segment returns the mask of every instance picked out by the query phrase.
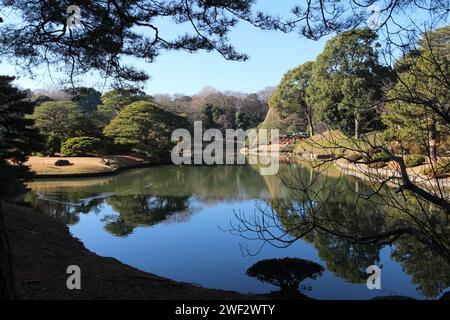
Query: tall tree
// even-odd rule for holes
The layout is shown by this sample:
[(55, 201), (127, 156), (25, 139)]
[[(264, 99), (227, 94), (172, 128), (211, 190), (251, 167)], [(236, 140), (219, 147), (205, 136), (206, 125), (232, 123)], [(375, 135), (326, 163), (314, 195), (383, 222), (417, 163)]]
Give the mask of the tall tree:
[(382, 87), (388, 76), (388, 69), (382, 66), (379, 61), (379, 54), (375, 47), (377, 36), (370, 29), (362, 30), (358, 29), (340, 34), (327, 42), (323, 51), (318, 57), (313, 67), (311, 84), (308, 88), (309, 101), (329, 126), (339, 129), (347, 133), (353, 133), (355, 138), (359, 139), (362, 130), (372, 129), (377, 126), (378, 119), (374, 119), (376, 102), (380, 100), (383, 94)]
[(81, 112), (88, 115), (92, 115), (97, 109), (97, 106), (101, 103), (100, 96), (101, 98), (101, 93), (93, 88), (83, 87), (74, 87), (76, 88), (67, 89), (66, 92), (72, 96), (71, 100), (77, 104)]
[(24, 191), (25, 189), (23, 182), (30, 176), (28, 169), (23, 164), (31, 152), (39, 149), (40, 143), (40, 137), (36, 130), (30, 128), (34, 121), (26, 116), (33, 112), (34, 102), (27, 98), (27, 94), (15, 87), (12, 83), (15, 78), (6, 76), (0, 76), (0, 178), (0, 197), (7, 197)]
[(170, 157), (170, 150), (173, 145), (171, 141), (171, 135), (174, 130), (185, 126), (185, 118), (171, 113), (160, 108), (156, 105), (152, 103), (144, 101), (138, 101), (127, 106), (118, 114), (104, 130), (105, 136), (112, 138), (115, 144), (121, 145), (132, 150), (143, 154), (155, 161), (167, 161)]
[(443, 142), (444, 153), (448, 148), (448, 134), (450, 126), (450, 110), (449, 106), (450, 96), (450, 25), (424, 34), (424, 36), (419, 42), (418, 48), (401, 58), (396, 65), (396, 83), (389, 91), (387, 96), (386, 112), (382, 114), (383, 122), (388, 126), (384, 136), (390, 141), (395, 141), (401, 144), (410, 143), (421, 146), (422, 152), (426, 152), (431, 160), (436, 161), (438, 157), (444, 154), (438, 154), (438, 144)]
[(238, 111), (240, 115), (239, 117), (245, 121), (243, 122), (247, 122), (247, 125), (242, 127), (242, 129), (248, 129), (257, 127), (264, 119), (266, 115), (268, 110), (268, 103), (256, 94), (249, 94), (242, 97), (238, 107)]
[(311, 81), (313, 62), (307, 62), (294, 69), (287, 72), (283, 77), (274, 94), (269, 101), (270, 106), (276, 108), (281, 116), (285, 118), (292, 114), (296, 114), (301, 118), (306, 118), (310, 135), (314, 135), (313, 110), (311, 105), (307, 99), (307, 90)]
[(15, 77), (0, 76), (0, 299), (11, 299), (14, 295), (14, 279), (11, 264), (11, 258), (3, 218), (3, 212), (1, 200), (8, 198), (23, 192), (27, 189), (23, 183), (31, 177), (28, 167), (23, 165), (30, 153), (38, 147), (39, 136), (36, 131), (30, 128), (33, 124), (32, 120), (24, 117), (33, 112), (34, 103), (27, 98), (27, 93), (18, 89), (12, 83)]
[(98, 107), (99, 112), (104, 121), (108, 123), (126, 106), (134, 102), (141, 101), (152, 101), (151, 97), (141, 90), (136, 88), (130, 88), (126, 89), (114, 89), (104, 94), (101, 98), (101, 103)]
[(59, 151), (60, 145), (69, 138), (83, 136), (98, 136), (99, 133), (89, 117), (81, 113), (76, 103), (69, 101), (51, 101), (49, 102), (45, 102), (36, 107), (31, 117), (35, 122), (35, 126), (43, 135), (47, 136), (47, 147), (46, 153), (52, 154)]

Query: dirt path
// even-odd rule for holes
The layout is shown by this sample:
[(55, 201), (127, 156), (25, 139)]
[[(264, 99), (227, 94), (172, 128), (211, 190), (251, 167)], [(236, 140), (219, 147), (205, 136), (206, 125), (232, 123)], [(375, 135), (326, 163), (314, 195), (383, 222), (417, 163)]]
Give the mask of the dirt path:
[[(11, 204), (3, 202), (3, 207), (5, 214), (5, 223), (11, 248), (17, 295), (19, 299), (189, 299), (255, 299), (262, 296), (246, 295), (234, 292), (209, 289), (174, 281), (135, 269), (120, 262), (113, 258), (101, 257), (87, 250), (80, 241), (71, 236), (66, 226), (46, 216), (26, 207)], [(81, 290), (68, 290), (66, 286), (67, 275), (66, 270), (69, 265), (78, 265), (81, 269)]]

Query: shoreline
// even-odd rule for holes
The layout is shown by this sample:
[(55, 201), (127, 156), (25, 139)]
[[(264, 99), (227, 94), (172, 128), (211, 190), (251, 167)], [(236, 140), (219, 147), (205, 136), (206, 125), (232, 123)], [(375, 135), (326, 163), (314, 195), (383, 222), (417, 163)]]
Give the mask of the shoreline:
[[(35, 173), (32, 180), (56, 179), (89, 178), (113, 176), (128, 170), (165, 165), (172, 165), (169, 163), (151, 163), (144, 160), (130, 157), (127, 161), (110, 170), (94, 170), (90, 172), (57, 173), (53, 174), (43, 174)], [(343, 174), (356, 177), (366, 181), (372, 181), (377, 178), (377, 174), (381, 179), (387, 175), (392, 176), (398, 176), (398, 173), (391, 169), (384, 168), (376, 169), (343, 161), (340, 159), (335, 159), (331, 161), (335, 168)], [(427, 179), (419, 174), (414, 174), (410, 176), (412, 181), (421, 185), (426, 189), (431, 190), (438, 187), (448, 190), (450, 189), (450, 178), (438, 179)], [(280, 152), (277, 156), (281, 162), (287, 162), (300, 163), (314, 160), (308, 160), (301, 154)], [(88, 159), (100, 161), (102, 158), (97, 157), (83, 158), (73, 157), (69, 159)], [(263, 153), (255, 152), (256, 155), (267, 157), (274, 157), (267, 153)], [(66, 159), (63, 157), (54, 158), (38, 157), (33, 157), (40, 159)], [(125, 158), (129, 156), (108, 156), (103, 158)], [(392, 183), (391, 184), (394, 188), (396, 185)], [(246, 154), (253, 153), (247, 151)], [(320, 158), (315, 160), (320, 161)]]
[[(336, 168), (344, 174), (351, 176), (354, 176), (367, 181), (373, 181), (378, 178), (399, 177), (400, 180), (400, 174), (393, 169), (381, 168), (369, 168), (366, 166), (356, 164), (346, 161), (342, 159), (337, 159), (332, 162)], [(422, 186), (426, 189), (441, 188), (446, 189), (450, 189), (450, 181), (448, 178), (442, 179), (428, 179), (420, 175), (416, 174), (417, 175), (411, 175), (411, 180), (412, 182)], [(389, 183), (390, 186), (398, 187), (398, 185), (394, 183)]]
[[(246, 294), (233, 291), (206, 288), (192, 284), (176, 281), (137, 269), (121, 262), (114, 258), (100, 256), (88, 250), (81, 241), (71, 235), (67, 226), (60, 222), (23, 205), (2, 202), (6, 230), (12, 255), (12, 265), (15, 272), (16, 298), (28, 300), (41, 299), (130, 299), (153, 300), (175, 300), (184, 299), (221, 300), (266, 299), (270, 295), (260, 294)], [(81, 290), (69, 290), (66, 285), (67, 275), (67, 267), (71, 265), (78, 265), (81, 270)]]
[[(108, 155), (110, 156), (98, 157), (42, 157), (34, 156), (29, 158), (25, 165), (29, 166), (30, 170), (34, 173), (33, 179), (47, 179), (70, 178), (78, 178), (101, 177), (115, 175), (126, 170), (147, 167), (154, 165), (143, 158), (129, 155)], [(63, 166), (57, 166), (53, 163), (58, 160), (68, 160), (71, 165)]]
[(110, 171), (87, 172), (83, 173), (79, 173), (57, 174), (34, 174), (33, 180), (52, 179), (56, 179), (79, 178), (88, 178), (113, 176), (122, 172), (133, 169), (143, 168), (156, 166), (161, 164), (141, 163), (143, 164), (139, 164), (121, 167)]
[[(400, 177), (400, 174), (394, 170), (389, 168), (371, 168), (366, 165), (352, 163), (342, 159), (336, 158), (331, 154), (310, 153), (310, 152), (305, 153), (285, 152), (280, 151), (277, 156), (272, 155), (263, 150), (262, 152), (251, 150), (246, 150), (243, 154), (252, 154), (267, 157), (272, 157), (279, 158), (280, 162), (303, 163), (307, 163), (325, 161), (330, 161), (338, 171), (345, 175), (359, 178), (365, 181), (374, 182), (383, 178), (390, 177)], [(435, 188), (441, 188), (445, 190), (450, 190), (450, 178), (440, 178), (436, 179), (432, 178), (428, 178), (422, 175), (415, 173), (410, 173), (410, 178), (412, 182), (420, 185), (427, 190), (434, 191)], [(389, 185), (393, 187), (398, 187), (398, 185), (390, 182)]]

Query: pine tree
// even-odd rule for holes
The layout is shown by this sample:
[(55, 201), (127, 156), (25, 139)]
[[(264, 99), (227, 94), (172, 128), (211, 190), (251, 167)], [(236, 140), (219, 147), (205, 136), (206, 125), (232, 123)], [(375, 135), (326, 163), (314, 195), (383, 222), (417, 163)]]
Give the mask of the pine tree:
[(36, 130), (32, 129), (33, 121), (25, 116), (32, 113), (34, 108), (34, 103), (28, 99), (27, 93), (13, 86), (14, 77), (4, 76), (0, 76), (0, 198), (6, 198), (25, 191), (24, 182), (31, 177), (29, 169), (23, 165), (32, 151), (39, 149), (40, 143), (40, 137)]

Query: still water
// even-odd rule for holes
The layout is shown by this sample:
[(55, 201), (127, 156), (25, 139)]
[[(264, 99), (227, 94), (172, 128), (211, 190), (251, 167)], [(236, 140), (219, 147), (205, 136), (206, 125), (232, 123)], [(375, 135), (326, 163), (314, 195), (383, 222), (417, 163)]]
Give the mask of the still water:
[[(113, 257), (136, 268), (180, 281), (197, 284), (205, 287), (231, 290), (246, 293), (262, 293), (274, 291), (278, 288), (246, 276), (246, 270), (258, 261), (271, 258), (295, 257), (314, 261), (322, 265), (326, 271), (317, 279), (304, 282), (311, 285), (311, 290), (303, 293), (318, 299), (367, 299), (378, 296), (403, 295), (421, 299), (435, 298), (450, 285), (448, 266), (413, 241), (403, 239), (389, 246), (357, 246), (326, 236), (305, 237), (296, 241), (286, 248), (278, 248), (259, 239), (249, 240), (236, 233), (236, 226), (240, 225), (237, 216), (254, 217), (261, 215), (261, 208), (269, 208), (277, 215), (277, 204), (293, 198), (292, 191), (283, 184), (279, 176), (261, 176), (257, 166), (242, 165), (238, 166), (164, 166), (132, 170), (110, 177), (78, 179), (39, 180), (30, 184), (31, 192), (26, 196), (29, 203), (68, 225), (72, 234), (81, 240), (88, 249), (102, 256)], [(355, 177), (338, 177), (337, 170), (330, 168), (326, 174), (327, 179), (337, 180), (330, 192), (335, 196), (330, 208), (355, 208), (354, 193), (346, 192), (347, 188), (364, 188), (364, 183)], [(367, 290), (365, 269), (372, 264), (382, 265), (381, 290)], [(311, 179), (311, 170), (298, 164), (281, 164), (280, 176), (291, 174), (295, 169), (301, 179)], [(370, 214), (370, 207), (362, 203), (358, 208), (364, 214)], [(368, 228), (376, 227), (369, 224)]]

